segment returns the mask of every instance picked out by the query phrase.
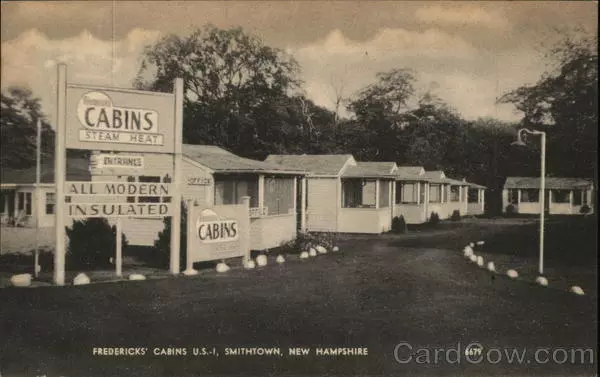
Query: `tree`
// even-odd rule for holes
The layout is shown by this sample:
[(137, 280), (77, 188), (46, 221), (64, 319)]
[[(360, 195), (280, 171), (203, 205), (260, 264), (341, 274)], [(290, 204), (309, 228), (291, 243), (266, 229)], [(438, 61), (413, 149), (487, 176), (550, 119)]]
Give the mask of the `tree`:
[(284, 138), (280, 131), (279, 119), (275, 118), (274, 108), (286, 100), (287, 95), (300, 84), (296, 77), (299, 70), (297, 62), (281, 50), (264, 45), (258, 38), (246, 34), (241, 28), (219, 29), (213, 26), (207, 26), (202, 30), (198, 29), (186, 37), (171, 35), (146, 48), (140, 70), (134, 84), (139, 88), (162, 91), (171, 91), (173, 80), (177, 77), (183, 78), (185, 86), (184, 117), (184, 141), (189, 143), (220, 145), (242, 155), (244, 151), (269, 149), (272, 143), (282, 143)]
[(394, 69), (388, 72), (378, 73), (376, 82), (364, 88), (350, 101), (348, 109), (355, 114), (358, 122), (362, 124), (364, 134), (360, 136), (367, 149), (362, 148), (365, 155), (368, 159), (382, 161), (396, 161), (398, 157), (398, 119), (408, 108), (409, 102), (415, 92), (414, 86), (415, 78), (414, 73), (407, 69)]
[(54, 132), (46, 121), (41, 108), (40, 98), (34, 97), (30, 89), (18, 87), (9, 87), (6, 91), (0, 94), (1, 111), (0, 116), (0, 130), (2, 149), (0, 164), (4, 167), (17, 168), (27, 168), (35, 165), (36, 157), (37, 120), (42, 119), (42, 159), (48, 159), (52, 157), (54, 149)]
[(514, 104), (517, 109), (523, 112), (522, 126), (547, 131), (547, 170), (549, 175), (594, 177), (597, 184), (596, 163), (597, 153), (598, 89), (598, 71), (597, 34), (593, 35), (578, 32), (566, 34), (559, 43), (548, 48), (546, 55), (548, 66), (546, 73), (533, 86), (523, 86), (509, 92), (500, 98), (500, 102)]

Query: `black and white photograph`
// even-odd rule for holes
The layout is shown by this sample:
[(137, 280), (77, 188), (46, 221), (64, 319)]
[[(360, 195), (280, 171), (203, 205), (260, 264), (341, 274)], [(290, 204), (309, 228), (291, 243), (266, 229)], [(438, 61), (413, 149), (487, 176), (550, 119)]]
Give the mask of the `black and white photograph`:
[(598, 175), (598, 1), (368, 1), (364, 0), (246, 1), (1, 1), (0, 226), (0, 377), (387, 376), (598, 376), (597, 293), (598, 288), (597, 201)]

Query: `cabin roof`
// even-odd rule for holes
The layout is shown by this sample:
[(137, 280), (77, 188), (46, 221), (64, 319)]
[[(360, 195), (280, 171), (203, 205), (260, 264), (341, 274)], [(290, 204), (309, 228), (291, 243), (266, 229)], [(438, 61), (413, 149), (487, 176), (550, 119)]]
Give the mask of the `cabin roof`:
[(288, 167), (268, 162), (254, 160), (238, 156), (218, 146), (183, 144), (183, 155), (188, 158), (205, 166), (217, 173), (261, 173), (282, 174), (303, 175), (306, 173), (303, 169), (295, 167)]
[(265, 162), (277, 164), (290, 167), (295, 167), (303, 169), (310, 172), (314, 175), (324, 175), (335, 176), (340, 175), (348, 160), (353, 159), (353, 156), (349, 154), (331, 154), (309, 155), (305, 154), (301, 155), (280, 155), (272, 154), (267, 157)]
[[(593, 184), (591, 179), (579, 178), (549, 177), (545, 177), (545, 188), (550, 189), (578, 189), (591, 187)], [(539, 189), (541, 185), (540, 178), (538, 177), (507, 177), (504, 187), (505, 189), (514, 188), (522, 188), (526, 189), (528, 188)]]

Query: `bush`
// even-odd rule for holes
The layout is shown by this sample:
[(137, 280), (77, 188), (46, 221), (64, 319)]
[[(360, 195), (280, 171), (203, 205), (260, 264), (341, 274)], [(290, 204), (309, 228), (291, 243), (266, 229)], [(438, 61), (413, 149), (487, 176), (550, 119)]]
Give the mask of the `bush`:
[[(116, 226), (110, 226), (106, 218), (90, 218), (80, 221), (74, 221), (72, 228), (66, 228), (66, 232), (69, 239), (66, 262), (70, 269), (99, 269), (111, 267), (110, 258), (115, 256), (116, 250)], [(122, 233), (122, 247), (123, 251), (127, 247), (128, 243), (126, 236)]]
[(431, 226), (436, 226), (440, 223), (440, 219), (438, 213), (436, 212), (432, 212), (428, 220), (428, 224)]
[(512, 216), (516, 215), (518, 211), (517, 212), (517, 208), (514, 204), (510, 204), (506, 207), (505, 211), (508, 216)]
[(308, 251), (311, 247), (315, 247), (319, 245), (323, 246), (329, 250), (331, 250), (336, 244), (337, 234), (332, 232), (299, 232), (295, 240), (289, 242), (283, 245), (282, 248), (287, 253), (299, 253), (303, 251)]
[(401, 216), (397, 216), (392, 219), (392, 232), (395, 233), (406, 233), (407, 231), (407, 225), (405, 219), (402, 214)]
[(590, 213), (591, 209), (592, 208), (586, 204), (584, 205), (580, 208), (580, 213), (582, 214), (586, 214)]
[(461, 215), (459, 210), (454, 210), (450, 218), (451, 221), (460, 221), (461, 219)]
[[(168, 269), (170, 266), (170, 253), (171, 231), (172, 217), (166, 217), (163, 219), (164, 229), (158, 234), (158, 238), (154, 242), (155, 253), (153, 261), (157, 266)], [(182, 201), (181, 208), (180, 237), (180, 269), (185, 269), (187, 260), (186, 256), (187, 250), (187, 208)]]

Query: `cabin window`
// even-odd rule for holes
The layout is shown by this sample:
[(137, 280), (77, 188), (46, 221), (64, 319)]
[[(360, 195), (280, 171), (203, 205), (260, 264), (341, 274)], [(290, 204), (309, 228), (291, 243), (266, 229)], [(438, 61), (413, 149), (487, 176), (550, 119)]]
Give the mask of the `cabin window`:
[(23, 192), (19, 192), (18, 195), (18, 203), (17, 207), (18, 211), (20, 211), (24, 210), (25, 206), (25, 193)]
[(390, 182), (388, 181), (380, 181), (379, 190), (379, 206), (380, 208), (384, 208), (389, 207), (390, 203), (389, 190), (390, 186)]
[(537, 189), (523, 189), (525, 190), (521, 190), (521, 202), (528, 203), (539, 203), (539, 190)]
[(3, 193), (5, 192), (0, 192), (0, 213), (5, 213), (6, 209), (7, 210), (5, 201), (7, 198), (7, 194)]
[(397, 191), (399, 194), (396, 200), (396, 204), (413, 204), (417, 203), (417, 183), (397, 183)]
[(376, 180), (349, 179), (342, 180), (342, 192), (343, 208), (375, 208), (376, 192)]
[(215, 205), (223, 205), (242, 204), (241, 198), (245, 196), (250, 196), (250, 207), (258, 207), (258, 178), (220, 177), (215, 179), (214, 194), (214, 201)]
[(514, 204), (518, 204), (519, 201), (518, 196), (518, 189), (509, 189), (508, 192), (508, 197), (509, 203)]
[(442, 185), (442, 202), (446, 203), (447, 201), (448, 203), (448, 193), (449, 189), (448, 185)]
[(53, 193), (47, 192), (45, 196), (45, 212), (47, 215), (54, 214), (55, 212), (55, 193)]
[(19, 192), (18, 195), (18, 205), (17, 207), (18, 211), (25, 211), (26, 216), (27, 215), (31, 215), (32, 213), (32, 194), (29, 192)]
[[(127, 176), (127, 182), (152, 183), (161, 183), (161, 181), (165, 183), (171, 182), (170, 176), (166, 175), (162, 180), (160, 176)], [(137, 203), (161, 203), (161, 197), (159, 196), (137, 196)], [(128, 196), (126, 200), (128, 204), (129, 203), (136, 203), (136, 196)], [(171, 197), (162, 197), (162, 202), (166, 203), (170, 202)]]
[[(161, 181), (161, 177), (159, 176), (139, 176), (138, 178), (138, 182), (143, 183), (160, 183)], [(138, 203), (160, 203), (160, 196), (139, 196), (138, 199)]]
[(25, 211), (26, 215), (31, 215), (32, 213), (32, 193), (28, 192), (26, 193), (25, 194)]
[(450, 186), (450, 201), (453, 202), (459, 202), (460, 200), (460, 186)]
[(570, 199), (569, 198), (570, 191), (568, 190), (552, 190), (552, 198), (554, 203), (569, 203)]
[(420, 192), (419, 190), (420, 198), (420, 203), (425, 203), (426, 188), (426, 184), (423, 182), (421, 182), (420, 185)]
[(468, 202), (471, 203), (479, 203), (479, 190), (477, 189), (468, 189)]
[(264, 205), (267, 209), (267, 215), (274, 215), (291, 214), (294, 210), (294, 199), (295, 201), (293, 190), (294, 186), (294, 182), (293, 178), (275, 177), (265, 177), (264, 182), (265, 182), (264, 197)]
[(429, 188), (429, 202), (432, 203), (439, 203), (441, 202), (441, 198), (442, 186), (438, 184), (431, 184)]
[(582, 190), (573, 190), (573, 205), (580, 206), (578, 205), (582, 205), (584, 191)]

